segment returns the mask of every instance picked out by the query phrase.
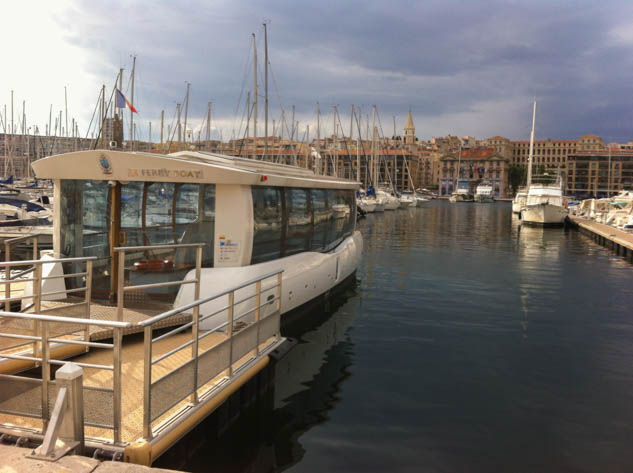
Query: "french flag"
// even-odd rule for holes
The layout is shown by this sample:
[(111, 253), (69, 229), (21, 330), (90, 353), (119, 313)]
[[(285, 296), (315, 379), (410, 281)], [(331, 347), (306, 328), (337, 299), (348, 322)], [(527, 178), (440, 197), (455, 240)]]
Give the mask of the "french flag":
[(138, 113), (136, 109), (125, 97), (120, 90), (116, 89), (116, 106), (119, 108), (126, 108), (126, 106), (130, 108), (130, 110), (134, 113)]

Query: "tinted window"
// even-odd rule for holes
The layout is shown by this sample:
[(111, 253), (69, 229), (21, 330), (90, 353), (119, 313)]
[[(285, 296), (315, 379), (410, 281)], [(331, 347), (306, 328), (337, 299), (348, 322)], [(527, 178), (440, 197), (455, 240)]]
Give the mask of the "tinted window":
[(279, 258), (281, 254), (282, 222), (282, 206), (281, 189), (265, 187), (253, 187), (252, 190), (254, 214), (254, 235), (252, 257), (251, 263), (255, 264)]
[(352, 234), (354, 229), (356, 212), (354, 191), (315, 189), (253, 187), (252, 192), (253, 198), (255, 229), (251, 265), (307, 251), (330, 251), (342, 242), (344, 238)]
[(285, 189), (285, 198), (287, 219), (286, 220), (286, 234), (283, 255), (286, 256), (309, 250), (310, 244), (312, 225), (312, 217), (309, 204), (310, 202), (309, 191), (305, 189)]
[(314, 221), (313, 234), (311, 245), (311, 249), (317, 251), (321, 251), (326, 249), (331, 236), (332, 218), (333, 220), (332, 210), (328, 207), (327, 191), (320, 189), (313, 189), (310, 191), (311, 197), (311, 201)]

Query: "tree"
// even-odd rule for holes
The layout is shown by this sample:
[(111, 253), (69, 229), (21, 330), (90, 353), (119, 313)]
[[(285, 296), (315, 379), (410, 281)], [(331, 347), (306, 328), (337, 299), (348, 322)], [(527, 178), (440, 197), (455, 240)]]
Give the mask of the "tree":
[(509, 168), (509, 173), (508, 175), (510, 184), (514, 193), (516, 194), (518, 187), (526, 184), (527, 174), (527, 167), (525, 166), (511, 165)]

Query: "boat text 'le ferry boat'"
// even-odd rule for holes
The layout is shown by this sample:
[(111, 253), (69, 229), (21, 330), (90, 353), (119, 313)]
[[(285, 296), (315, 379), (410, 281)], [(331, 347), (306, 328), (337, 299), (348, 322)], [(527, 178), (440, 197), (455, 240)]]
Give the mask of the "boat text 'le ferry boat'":
[[(37, 177), (54, 180), (53, 253), (40, 259), (1, 263), (0, 269), (6, 270), (4, 299), (0, 299), (0, 380), (7, 388), (0, 398), (0, 433), (42, 441), (35, 454), (48, 458), (60, 454), (60, 443), (79, 453), (111, 452), (114, 458), (148, 465), (268, 364), (268, 355), (283, 342), (280, 331), (280, 316), (322, 295), (352, 276), (360, 264), (363, 242), (356, 228), (356, 183), (292, 166), (192, 151), (166, 155), (96, 150), (51, 156), (32, 163)], [(59, 440), (60, 411), (53, 409), (64, 395), (74, 398), (72, 376), (83, 376), (83, 409), (72, 410), (74, 437)], [(30, 369), (29, 377), (19, 374)]]

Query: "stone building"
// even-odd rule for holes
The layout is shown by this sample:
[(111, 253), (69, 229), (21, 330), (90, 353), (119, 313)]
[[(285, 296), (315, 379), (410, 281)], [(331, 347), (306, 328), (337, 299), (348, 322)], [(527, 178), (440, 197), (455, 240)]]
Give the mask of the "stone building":
[(493, 148), (480, 148), (461, 149), (461, 153), (446, 153), (439, 160), (439, 196), (450, 196), (456, 187), (457, 179), (468, 179), (473, 194), (479, 182), (486, 180), (492, 184), (495, 197), (500, 198), (510, 198), (510, 192), (508, 178), (508, 169), (511, 161), (504, 157)]
[(623, 190), (633, 190), (633, 150), (603, 150), (594, 151), (578, 151), (568, 157), (568, 170), (566, 182), (567, 186), (567, 193), (580, 197), (603, 197), (616, 194)]

